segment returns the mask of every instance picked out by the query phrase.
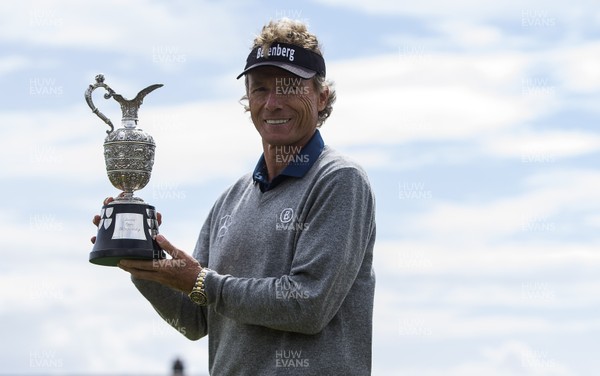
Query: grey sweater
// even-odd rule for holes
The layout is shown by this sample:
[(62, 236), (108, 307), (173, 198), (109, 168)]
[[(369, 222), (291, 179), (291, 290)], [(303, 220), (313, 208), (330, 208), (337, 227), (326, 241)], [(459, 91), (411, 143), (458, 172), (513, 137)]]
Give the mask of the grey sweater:
[(372, 318), (375, 278), (372, 268), (373, 249), (375, 238), (375, 202), (366, 174), (360, 167), (326, 146), (316, 162), (303, 178), (289, 178), (273, 189), (262, 193), (250, 174), (240, 179), (217, 199), (201, 231), (193, 256), (203, 265), (211, 269), (205, 280), (209, 303), (208, 307), (198, 307), (184, 294), (153, 282), (134, 280), (135, 285), (165, 320), (190, 339), (194, 340), (209, 335), (209, 369), (212, 376), (324, 375), (329, 376), (371, 375)]

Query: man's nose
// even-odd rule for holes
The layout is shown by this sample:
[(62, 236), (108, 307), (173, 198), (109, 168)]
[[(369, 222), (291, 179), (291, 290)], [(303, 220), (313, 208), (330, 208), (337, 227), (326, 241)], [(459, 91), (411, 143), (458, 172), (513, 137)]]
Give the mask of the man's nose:
[(277, 88), (274, 88), (276, 89), (270, 91), (266, 99), (266, 101), (265, 106), (267, 110), (272, 111), (283, 108), (282, 107), (282, 95), (281, 95), (277, 92)]

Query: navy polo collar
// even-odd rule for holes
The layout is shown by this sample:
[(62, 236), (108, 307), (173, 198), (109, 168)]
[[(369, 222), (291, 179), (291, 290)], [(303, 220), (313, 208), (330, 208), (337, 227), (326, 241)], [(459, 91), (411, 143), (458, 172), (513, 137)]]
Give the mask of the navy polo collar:
[[(285, 169), (269, 183), (268, 178), (268, 174), (265, 162), (264, 153), (261, 155), (253, 173), (253, 180), (258, 183), (262, 192), (264, 192), (274, 188), (288, 177), (301, 178), (307, 173), (317, 160), (324, 148), (324, 142), (318, 128), (306, 145), (298, 153), (282, 158), (290, 158), (287, 160), (281, 160), (282, 163), (288, 163)], [(282, 148), (294, 148), (290, 146), (279, 146)]]

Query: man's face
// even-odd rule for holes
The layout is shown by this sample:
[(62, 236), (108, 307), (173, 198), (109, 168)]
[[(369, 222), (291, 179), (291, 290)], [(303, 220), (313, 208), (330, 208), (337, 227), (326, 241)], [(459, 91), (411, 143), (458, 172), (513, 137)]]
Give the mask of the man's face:
[(277, 67), (265, 66), (253, 69), (248, 74), (248, 95), (251, 118), (264, 143), (274, 146), (290, 145), (303, 146), (312, 136), (316, 128), (318, 116), (318, 112), (325, 108), (328, 95), (328, 92), (318, 93), (312, 80), (305, 80)]

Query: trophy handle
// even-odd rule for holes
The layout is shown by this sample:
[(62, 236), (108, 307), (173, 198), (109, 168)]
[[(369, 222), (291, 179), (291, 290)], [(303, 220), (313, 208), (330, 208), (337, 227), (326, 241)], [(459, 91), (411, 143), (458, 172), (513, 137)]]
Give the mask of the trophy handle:
[(92, 93), (96, 88), (101, 87), (109, 92), (104, 94), (104, 98), (108, 99), (116, 94), (108, 85), (104, 83), (104, 77), (102, 74), (98, 74), (95, 78), (97, 83), (93, 84), (90, 84), (88, 88), (85, 93), (85, 99), (88, 105), (97, 116), (110, 127), (110, 130), (107, 130), (106, 133), (110, 134), (114, 129), (112, 122), (102, 113), (98, 110), (93, 103), (92, 97)]

